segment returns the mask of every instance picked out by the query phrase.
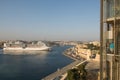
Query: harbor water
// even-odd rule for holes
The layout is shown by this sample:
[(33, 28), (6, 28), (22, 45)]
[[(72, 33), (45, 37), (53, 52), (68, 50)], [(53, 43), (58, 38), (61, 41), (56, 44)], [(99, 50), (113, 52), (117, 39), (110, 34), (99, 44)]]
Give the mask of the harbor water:
[(52, 51), (49, 52), (45, 51), (34, 51), (24, 52), (16, 51), (18, 52), (13, 51), (9, 52), (0, 51), (0, 80), (40, 80), (44, 77), (63, 67), (71, 63), (72, 61), (73, 63), (73, 60), (67, 57), (62, 54), (64, 50), (65, 50), (71, 46), (57, 46), (52, 48)]

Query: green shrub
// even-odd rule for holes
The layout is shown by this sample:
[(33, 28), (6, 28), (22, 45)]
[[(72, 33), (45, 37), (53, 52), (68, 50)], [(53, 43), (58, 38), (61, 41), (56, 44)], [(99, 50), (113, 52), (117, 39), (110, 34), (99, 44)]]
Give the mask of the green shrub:
[(76, 70), (75, 68), (73, 69), (68, 70), (67, 75), (68, 73), (66, 80), (86, 80), (87, 72), (85, 69), (86, 64), (81, 64), (83, 65), (79, 65)]

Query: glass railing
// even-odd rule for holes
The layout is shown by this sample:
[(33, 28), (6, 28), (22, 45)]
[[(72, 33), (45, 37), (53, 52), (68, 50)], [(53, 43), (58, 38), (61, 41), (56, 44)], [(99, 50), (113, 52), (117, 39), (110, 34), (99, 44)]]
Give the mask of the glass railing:
[(114, 16), (114, 0), (108, 0), (106, 3), (107, 7), (106, 11), (107, 9), (107, 18), (110, 18)]
[(104, 10), (105, 8), (104, 13), (106, 15), (106, 19), (107, 18), (120, 17), (120, 0), (115, 0), (115, 2), (114, 4), (114, 0), (106, 0), (108, 1), (105, 0), (104, 5)]
[(120, 17), (120, 0), (116, 0), (115, 7), (115, 15), (116, 17)]

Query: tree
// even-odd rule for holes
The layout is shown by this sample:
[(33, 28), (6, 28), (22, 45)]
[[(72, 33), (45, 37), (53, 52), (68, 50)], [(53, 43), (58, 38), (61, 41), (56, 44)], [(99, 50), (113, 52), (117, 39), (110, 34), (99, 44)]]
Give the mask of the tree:
[(78, 66), (78, 71), (80, 75), (80, 80), (86, 80), (87, 72), (85, 69), (86, 64), (83, 64)]
[(79, 65), (77, 68), (76, 70), (76, 68), (68, 70), (67, 74), (68, 73), (66, 80), (86, 80), (87, 72), (85, 69), (86, 64), (81, 64), (83, 65)]
[(99, 50), (100, 48), (101, 47), (91, 44), (87, 44), (88, 48), (88, 49), (95, 50)]
[(68, 72), (67, 79), (68, 80), (79, 80), (80, 79), (79, 74), (77, 69), (72, 69), (68, 70), (67, 74)]

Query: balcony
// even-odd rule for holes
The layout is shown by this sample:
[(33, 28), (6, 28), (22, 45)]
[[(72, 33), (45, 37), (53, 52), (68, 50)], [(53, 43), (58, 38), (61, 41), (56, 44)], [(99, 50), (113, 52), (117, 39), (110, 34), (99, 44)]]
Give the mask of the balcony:
[(120, 58), (120, 55), (108, 54), (107, 55), (107, 61), (111, 61), (110, 62), (114, 60), (115, 57), (115, 61), (118, 62), (119, 62)]
[(115, 19), (116, 21), (120, 20), (120, 17), (110, 17), (112, 18), (107, 18), (102, 21), (105, 23), (107, 22), (108, 23), (113, 23)]
[(109, 62), (113, 61), (114, 57), (114, 54), (107, 54), (107, 61), (111, 61)]
[(106, 21), (109, 22), (116, 20), (120, 20), (120, 17), (110, 17), (112, 18), (107, 18)]

